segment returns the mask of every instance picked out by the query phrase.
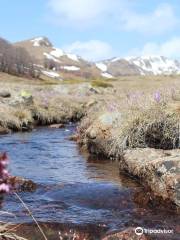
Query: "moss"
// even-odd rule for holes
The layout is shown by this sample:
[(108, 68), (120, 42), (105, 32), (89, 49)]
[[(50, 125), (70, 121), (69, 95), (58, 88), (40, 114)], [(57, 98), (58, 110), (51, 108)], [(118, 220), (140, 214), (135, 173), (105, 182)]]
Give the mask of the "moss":
[(89, 82), (85, 79), (66, 79), (68, 80), (64, 80), (63, 79), (62, 84), (71, 84), (69, 85), (74, 84), (86, 83)]
[(100, 80), (93, 80), (91, 83), (92, 87), (100, 87), (104, 88), (113, 87), (113, 85), (111, 83)]

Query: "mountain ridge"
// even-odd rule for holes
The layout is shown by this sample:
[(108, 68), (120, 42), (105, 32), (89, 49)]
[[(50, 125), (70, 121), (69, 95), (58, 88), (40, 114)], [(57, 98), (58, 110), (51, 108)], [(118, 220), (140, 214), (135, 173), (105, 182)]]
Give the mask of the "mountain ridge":
[(118, 57), (113, 58), (96, 62), (89, 61), (75, 54), (65, 52), (63, 49), (58, 48), (54, 47), (50, 40), (46, 37), (41, 37), (34, 38), (15, 43), (16, 46), (20, 46), (25, 48), (31, 55), (36, 58), (39, 65), (44, 66), (45, 61), (52, 65), (50, 68), (56, 71), (66, 73), (70, 72), (74, 75), (83, 77), (88, 78), (101, 77), (110, 79), (128, 75), (165, 75), (180, 74), (180, 61), (168, 58), (164, 56), (153, 55), (147, 56)]

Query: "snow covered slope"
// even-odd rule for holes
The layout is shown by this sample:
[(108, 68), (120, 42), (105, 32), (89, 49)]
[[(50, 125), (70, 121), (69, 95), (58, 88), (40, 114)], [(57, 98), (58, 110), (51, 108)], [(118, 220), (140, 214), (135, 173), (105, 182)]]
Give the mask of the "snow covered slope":
[(139, 57), (135, 57), (119, 58), (115, 58), (101, 62), (97, 63), (96, 65), (102, 72), (103, 73), (108, 73), (116, 77), (123, 75), (163, 75), (180, 74), (180, 61), (175, 60), (171, 59), (161, 56), (143, 56)]
[(157, 75), (161, 75), (161, 74), (165, 75), (176, 74), (180, 74), (180, 62), (176, 60), (169, 59), (165, 57), (161, 56), (145, 56), (141, 57), (130, 57), (125, 59), (130, 63), (135, 65), (140, 69), (141, 73), (141, 74), (145, 75), (149, 73), (150, 74)]

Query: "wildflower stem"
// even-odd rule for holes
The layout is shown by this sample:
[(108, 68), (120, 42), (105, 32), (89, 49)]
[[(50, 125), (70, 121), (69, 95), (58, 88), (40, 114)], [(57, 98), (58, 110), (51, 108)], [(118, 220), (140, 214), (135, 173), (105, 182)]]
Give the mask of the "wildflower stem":
[(44, 239), (47, 240), (48, 240), (44, 232), (41, 227), (37, 221), (28, 207), (21, 198), (15, 191), (14, 193), (15, 195), (22, 204), (25, 209), (26, 209), (33, 220), (36, 224)]

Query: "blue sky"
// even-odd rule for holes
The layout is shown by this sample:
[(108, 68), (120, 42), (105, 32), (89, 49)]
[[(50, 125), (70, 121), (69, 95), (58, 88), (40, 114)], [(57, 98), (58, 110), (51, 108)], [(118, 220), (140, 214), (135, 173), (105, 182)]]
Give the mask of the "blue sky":
[(55, 46), (80, 55), (91, 60), (98, 60), (108, 58), (115, 56), (144, 55), (163, 55), (173, 58), (180, 58), (180, 5), (178, 0), (165, 1), (157, 0), (64, 0), (29, 0), (31, 1), (18, 0), (14, 1), (6, 0), (1, 1), (0, 16), (0, 36), (12, 42), (18, 41), (31, 38), (38, 36), (47, 36)]

